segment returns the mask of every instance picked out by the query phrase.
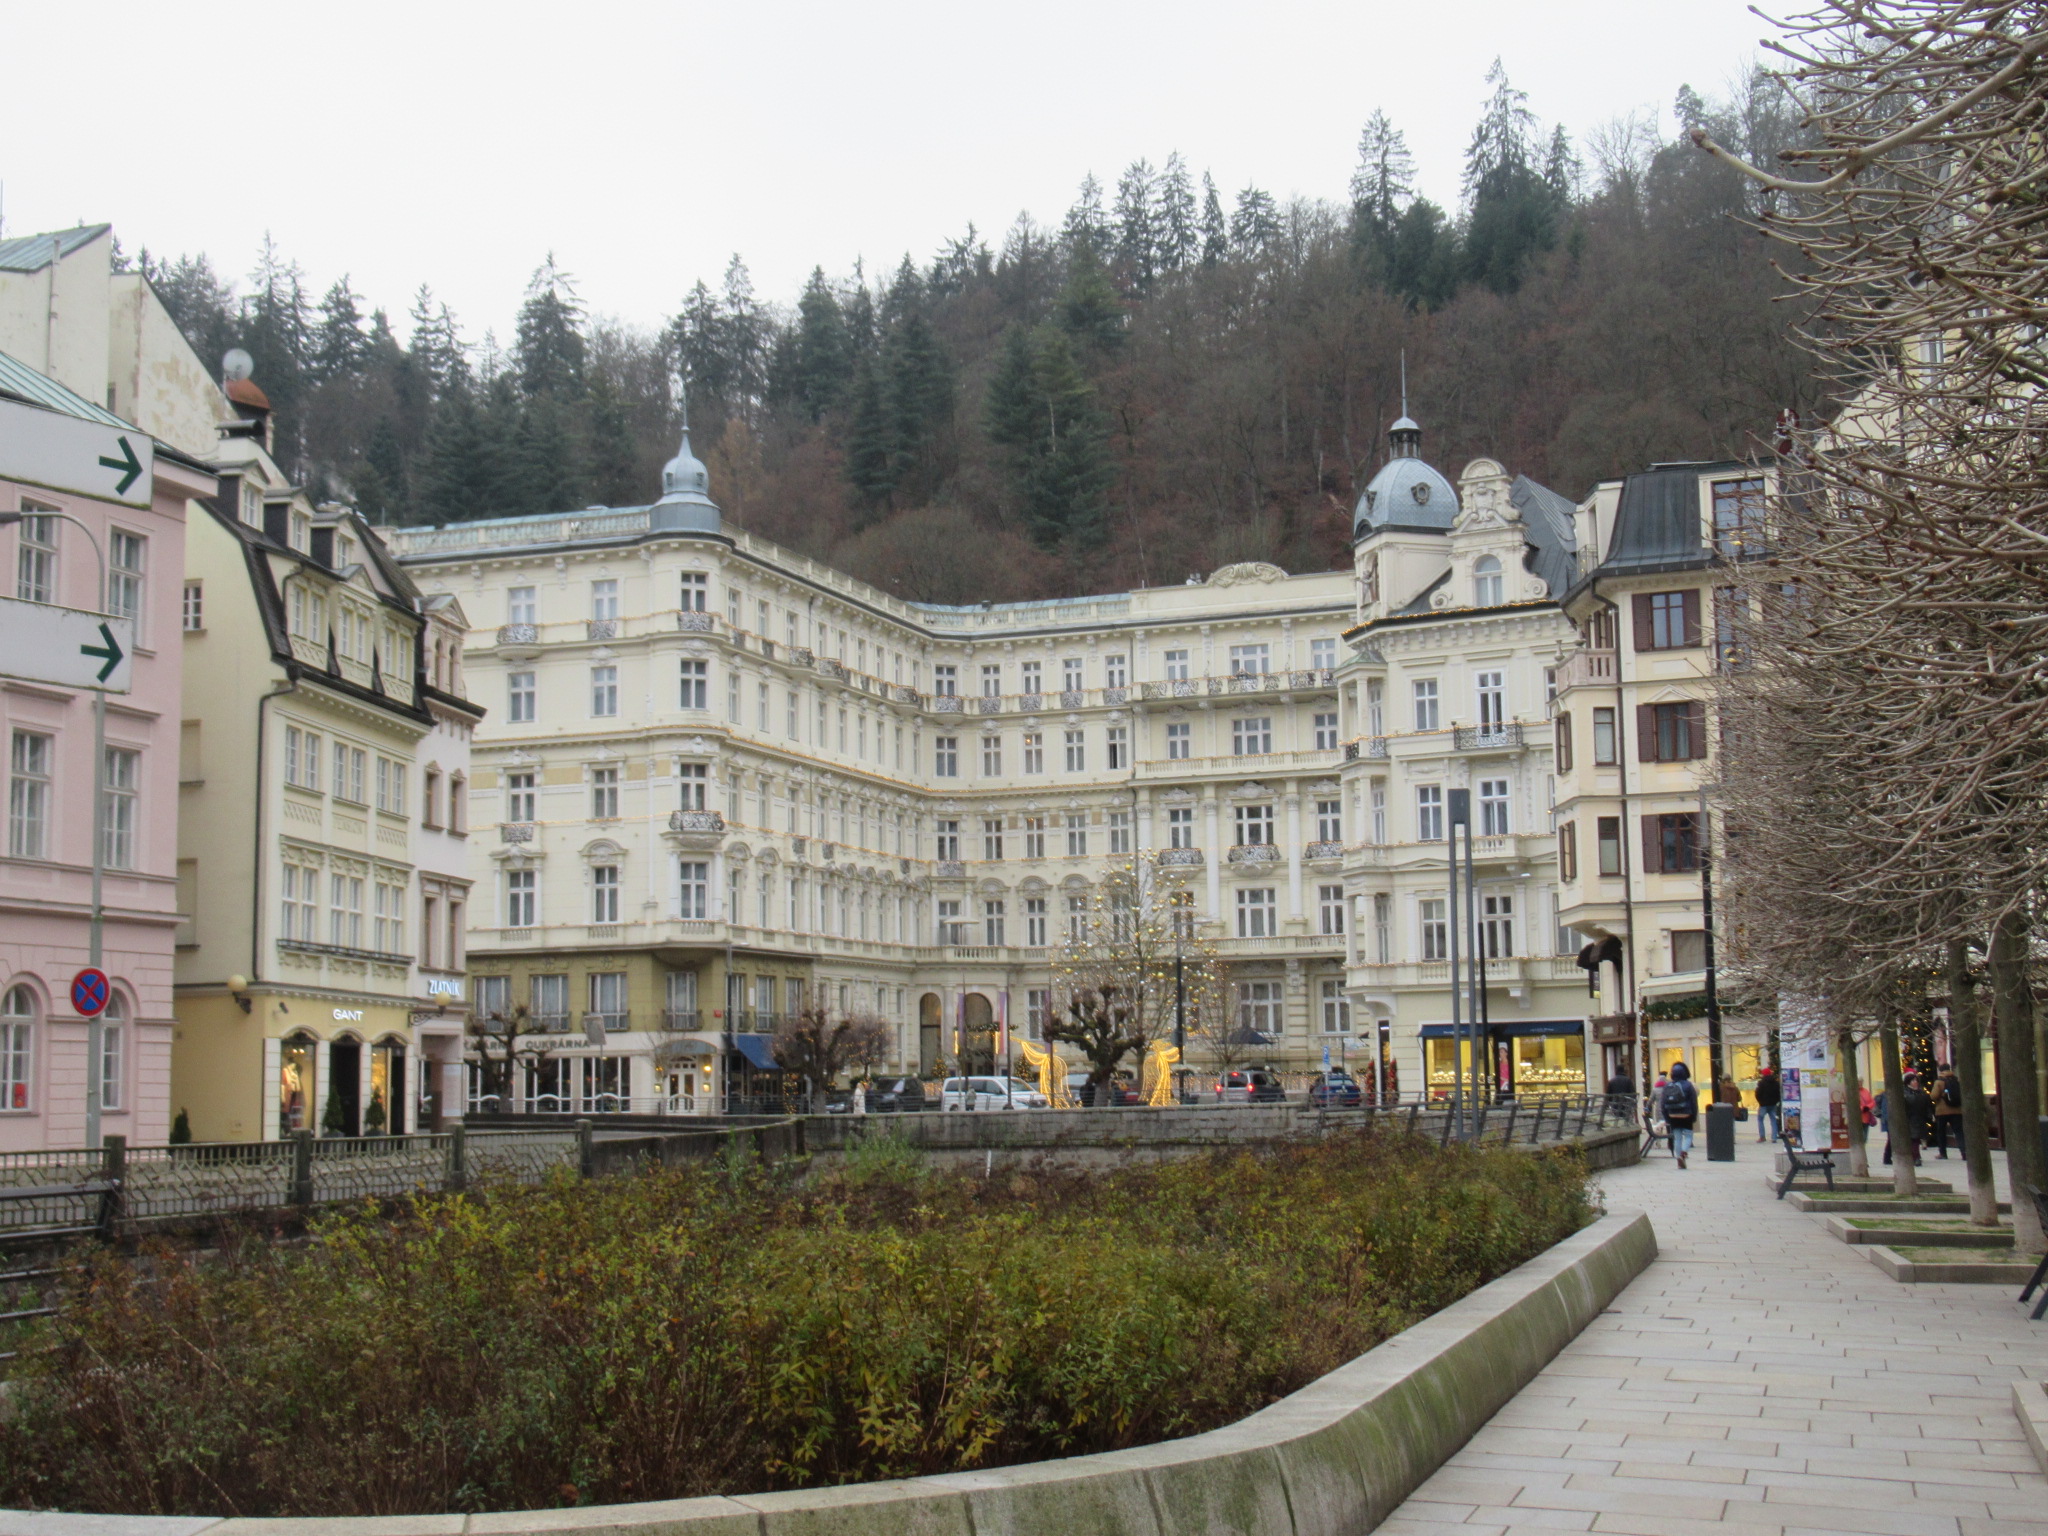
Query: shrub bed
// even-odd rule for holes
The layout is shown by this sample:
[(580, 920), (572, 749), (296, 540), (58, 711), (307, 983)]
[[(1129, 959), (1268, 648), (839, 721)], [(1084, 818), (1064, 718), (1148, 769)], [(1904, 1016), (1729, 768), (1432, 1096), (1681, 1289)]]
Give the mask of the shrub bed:
[(61, 1315), (31, 1340), (0, 1435), (0, 1505), (116, 1512), (302, 1516), (553, 1507), (911, 1476), (1105, 1450), (1206, 1430), (1255, 1411), (1571, 1234), (1590, 1218), (1585, 1169), (1573, 1153), (1474, 1152), (1381, 1133), (1215, 1154), (1097, 1176), (1045, 1170), (989, 1180), (933, 1170), (901, 1143), (871, 1142), (827, 1175), (718, 1166), (421, 1199), (397, 1221), (371, 1210), (328, 1217), (301, 1249), (244, 1237), (204, 1261), (160, 1251), (145, 1265), (102, 1255), (79, 1264)]

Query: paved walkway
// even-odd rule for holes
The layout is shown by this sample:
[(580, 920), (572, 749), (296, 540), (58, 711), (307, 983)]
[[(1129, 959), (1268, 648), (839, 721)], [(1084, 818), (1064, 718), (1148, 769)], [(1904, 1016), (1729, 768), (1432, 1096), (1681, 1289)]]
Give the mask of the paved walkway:
[[(1934, 1536), (2048, 1536), (2048, 1486), (2020, 1436), (2008, 1385), (2021, 1375), (2048, 1380), (2048, 1320), (2030, 1325), (2014, 1301), (2018, 1286), (1904, 1285), (1889, 1280), (1855, 1249), (1826, 1236), (1820, 1219), (1774, 1201), (1764, 1183), (1768, 1150), (1743, 1139), (1735, 1164), (1710, 1164), (1700, 1149), (1681, 1173), (1665, 1158), (1600, 1176), (1610, 1211), (1647, 1210), (1656, 1228), (1661, 1256), (1575, 1341), (1379, 1528), (1380, 1536), (1461, 1536), (1542, 1530), (1632, 1533), (1636, 1536), (1759, 1536), (1841, 1532)], [(1961, 1189), (1964, 1170), (1956, 1159), (1925, 1166)]]

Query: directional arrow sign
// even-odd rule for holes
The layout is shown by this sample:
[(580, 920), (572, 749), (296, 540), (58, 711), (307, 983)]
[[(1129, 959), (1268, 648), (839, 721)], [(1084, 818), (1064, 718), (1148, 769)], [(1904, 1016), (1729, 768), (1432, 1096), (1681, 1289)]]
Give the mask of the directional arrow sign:
[(126, 693), (131, 689), (133, 622), (86, 611), (0, 598), (0, 676), (113, 693)]
[(152, 492), (153, 442), (147, 433), (7, 400), (0, 400), (0, 479), (139, 506), (149, 506)]

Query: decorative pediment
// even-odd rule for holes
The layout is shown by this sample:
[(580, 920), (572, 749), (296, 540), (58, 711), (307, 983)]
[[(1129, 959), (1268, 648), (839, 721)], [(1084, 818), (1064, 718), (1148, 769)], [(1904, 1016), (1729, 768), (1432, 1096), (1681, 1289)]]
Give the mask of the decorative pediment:
[(1256, 781), (1248, 781), (1230, 790), (1231, 797), (1235, 799), (1263, 798), (1268, 797), (1271, 793), (1266, 786)]
[(1268, 584), (1286, 579), (1286, 571), (1266, 562), (1243, 562), (1222, 567), (1207, 578), (1207, 585), (1223, 587), (1247, 584)]

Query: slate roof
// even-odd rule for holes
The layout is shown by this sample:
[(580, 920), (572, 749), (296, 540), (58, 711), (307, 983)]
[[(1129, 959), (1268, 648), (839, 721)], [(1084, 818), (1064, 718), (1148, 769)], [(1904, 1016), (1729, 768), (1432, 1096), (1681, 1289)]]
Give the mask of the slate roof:
[(1524, 566), (1547, 582), (1552, 597), (1561, 599), (1577, 576), (1574, 524), (1575, 503), (1524, 475), (1517, 475), (1509, 491), (1509, 501), (1520, 513), (1530, 551), (1525, 557)]
[(112, 225), (101, 223), (60, 231), (47, 232), (0, 241), (0, 270), (19, 272), (39, 272), (50, 264), (53, 239), (62, 256), (68, 256), (110, 231)]
[(1625, 477), (1608, 548), (1594, 575), (1626, 574), (1631, 571), (1651, 572), (1708, 560), (1711, 555), (1703, 540), (1699, 496), (1700, 477), (1714, 470), (1743, 468), (1738, 462), (1737, 461), (1657, 465)]

